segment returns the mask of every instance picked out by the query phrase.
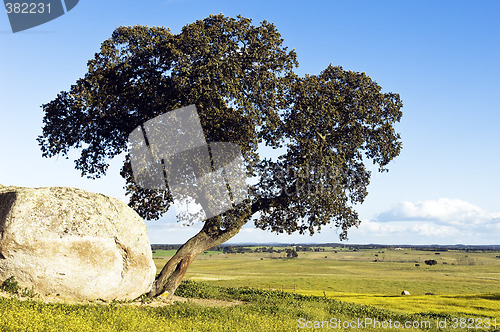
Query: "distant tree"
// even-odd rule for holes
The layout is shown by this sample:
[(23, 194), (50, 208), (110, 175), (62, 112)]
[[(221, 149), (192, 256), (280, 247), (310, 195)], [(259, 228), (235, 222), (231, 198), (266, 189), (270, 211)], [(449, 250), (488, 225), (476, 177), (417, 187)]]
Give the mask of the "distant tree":
[(293, 249), (286, 249), (287, 257), (288, 258), (297, 258), (298, 256), (297, 252)]
[(262, 251), (265, 252), (273, 253), (274, 251), (273, 247), (264, 247)]
[[(395, 132), (394, 124), (400, 121), (402, 104), (398, 94), (385, 91), (367, 75), (330, 65), (318, 75), (299, 76), (293, 71), (298, 65), (296, 53), (283, 46), (283, 40), (273, 24), (265, 21), (255, 27), (247, 17), (229, 18), (221, 14), (187, 24), (178, 35), (163, 27), (132, 26), (117, 28), (88, 65), (88, 72), (66, 91), (60, 92), (55, 99), (44, 105), (43, 131), (38, 140), (44, 157), (67, 156), (70, 149), (79, 149), (80, 156), (74, 164), (84, 177), (97, 178), (106, 174), (110, 158), (126, 153), (121, 174), (126, 181), (126, 192), (130, 199), (129, 205), (145, 219), (159, 219), (171, 206), (174, 201), (169, 190), (149, 190), (136, 185), (132, 172), (127, 142), (128, 136), (135, 128), (165, 112), (192, 104), (196, 105), (207, 142), (231, 142), (237, 144), (242, 152), (248, 176), (258, 180), (250, 188), (247, 200), (226, 213), (205, 220), (202, 230), (184, 244), (162, 269), (149, 293), (151, 297), (167, 292), (170, 299), (191, 264), (197, 255), (232, 238), (248, 222), (253, 220), (258, 228), (277, 233), (313, 234), (331, 222), (340, 229), (340, 239), (346, 239), (348, 228), (361, 224), (353, 205), (364, 202), (371, 174), (365, 163), (372, 161), (382, 173), (391, 160), (400, 154), (401, 146), (400, 136)], [(261, 143), (282, 152), (276, 159), (260, 158), (258, 147)]]
[(231, 246), (224, 246), (223, 248), (223, 252), (224, 254), (228, 254), (235, 253), (235, 249)]
[(424, 262), (425, 264), (430, 266), (438, 264), (437, 263), (437, 261), (435, 260), (425, 260)]

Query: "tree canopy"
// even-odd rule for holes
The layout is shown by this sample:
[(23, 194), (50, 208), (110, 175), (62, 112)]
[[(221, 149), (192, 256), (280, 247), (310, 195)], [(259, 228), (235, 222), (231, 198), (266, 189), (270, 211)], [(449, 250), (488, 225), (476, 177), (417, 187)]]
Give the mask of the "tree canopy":
[[(80, 155), (74, 165), (85, 176), (96, 178), (106, 173), (110, 159), (127, 151), (127, 139), (132, 130), (146, 121), (168, 111), (192, 104), (196, 105), (207, 141), (233, 142), (240, 147), (248, 176), (256, 179), (244, 204), (206, 222), (206, 232), (210, 227), (216, 245), (236, 234), (243, 224), (254, 218), (256, 227), (280, 233), (314, 233), (331, 222), (341, 229), (340, 238), (345, 239), (349, 228), (360, 223), (353, 206), (365, 199), (370, 178), (366, 163), (371, 160), (382, 172), (401, 149), (401, 139), (394, 126), (401, 118), (402, 103), (398, 94), (382, 92), (382, 88), (366, 74), (345, 70), (341, 67), (330, 65), (317, 75), (298, 76), (294, 71), (298, 66), (296, 53), (284, 46), (284, 41), (273, 24), (265, 21), (256, 26), (245, 17), (229, 18), (220, 13), (186, 25), (178, 35), (163, 27), (132, 26), (117, 28), (88, 63), (88, 72), (66, 91), (60, 92), (55, 99), (44, 105), (43, 133), (37, 138), (44, 157), (65, 156), (72, 149), (78, 149)], [(144, 189), (135, 184), (128, 155), (120, 174), (126, 179), (126, 191), (130, 198), (130, 206), (146, 219), (157, 219), (168, 210), (172, 202), (170, 191)], [(278, 150), (277, 159), (261, 158), (259, 148), (260, 143)]]

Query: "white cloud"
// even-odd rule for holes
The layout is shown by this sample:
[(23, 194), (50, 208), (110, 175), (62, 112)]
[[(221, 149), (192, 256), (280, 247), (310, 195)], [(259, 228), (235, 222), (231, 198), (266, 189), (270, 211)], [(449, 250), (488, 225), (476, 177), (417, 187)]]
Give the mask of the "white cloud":
[(459, 235), (462, 233), (458, 229), (452, 226), (448, 226), (438, 225), (431, 222), (424, 221), (426, 222), (416, 221), (412, 222), (404, 221), (378, 222), (376, 221), (366, 220), (361, 223), (359, 228), (362, 233), (367, 234), (372, 234), (373, 236), (390, 235), (410, 235), (414, 236), (416, 235), (427, 236), (446, 237)]
[(461, 231), (455, 227), (438, 225), (428, 222), (426, 223), (420, 223), (412, 225), (411, 229), (409, 230), (415, 234), (425, 236), (444, 237), (448, 238), (452, 236), (463, 235)]
[(487, 211), (466, 201), (456, 199), (440, 198), (441, 199), (415, 202), (402, 201), (389, 210), (379, 214), (369, 220), (364, 220), (357, 231), (350, 231), (354, 235), (358, 235), (364, 239), (369, 238), (371, 243), (406, 244), (455, 244), (459, 243), (470, 244), (498, 244), (498, 239), (500, 235), (500, 213)]
[(477, 206), (465, 201), (457, 199), (439, 198), (441, 199), (415, 202), (410, 202), (406, 201), (398, 204), (391, 209), (376, 216), (375, 220), (380, 222), (401, 221), (431, 221), (435, 223), (450, 225), (474, 225), (496, 223), (500, 222), (500, 213), (496, 212), (489, 212), (484, 210)]

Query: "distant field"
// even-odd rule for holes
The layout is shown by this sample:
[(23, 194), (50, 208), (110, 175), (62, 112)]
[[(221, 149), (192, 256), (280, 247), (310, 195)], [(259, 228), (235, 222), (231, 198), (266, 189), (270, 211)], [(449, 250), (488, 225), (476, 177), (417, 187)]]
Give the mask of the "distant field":
[[(212, 251), (199, 256), (191, 265), (186, 276), (187, 280), (202, 281), (212, 285), (231, 287), (246, 287), (283, 290), (302, 294), (325, 296), (347, 302), (370, 305), (386, 309), (412, 313), (429, 311), (439, 313), (455, 313), (470, 316), (500, 317), (500, 265), (499, 252), (484, 252), (446, 251), (437, 253), (430, 251), (408, 250), (381, 250), (373, 249), (352, 251), (341, 248), (321, 248), (321, 252), (298, 252), (299, 257), (295, 259), (283, 259), (285, 253), (258, 253), (228, 254)], [(156, 264), (159, 269), (175, 251), (157, 251), (154, 255)], [(436, 260), (439, 264), (432, 266), (426, 266), (424, 260)], [(411, 296), (399, 296), (403, 290), (409, 291)], [(424, 295), (431, 292), (435, 295)]]

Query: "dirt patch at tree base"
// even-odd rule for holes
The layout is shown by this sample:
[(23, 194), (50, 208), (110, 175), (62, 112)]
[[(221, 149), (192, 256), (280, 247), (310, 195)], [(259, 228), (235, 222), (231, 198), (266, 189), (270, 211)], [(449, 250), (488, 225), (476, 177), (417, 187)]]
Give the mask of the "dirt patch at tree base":
[(214, 299), (188, 298), (173, 295), (175, 296), (170, 300), (161, 297), (145, 300), (138, 299), (133, 301), (111, 301), (97, 300), (93, 301), (83, 300), (80, 301), (61, 297), (60, 296), (52, 295), (43, 296), (38, 294), (32, 297), (13, 295), (6, 292), (0, 291), (0, 296), (5, 298), (14, 297), (24, 301), (25, 300), (30, 300), (48, 303), (54, 303), (77, 304), (87, 305), (91, 304), (98, 305), (112, 305), (110, 304), (126, 306), (151, 307), (160, 307), (175, 304), (176, 302), (191, 303), (203, 306), (223, 307), (227, 307), (244, 304), (246, 302), (235, 300), (231, 301)]

